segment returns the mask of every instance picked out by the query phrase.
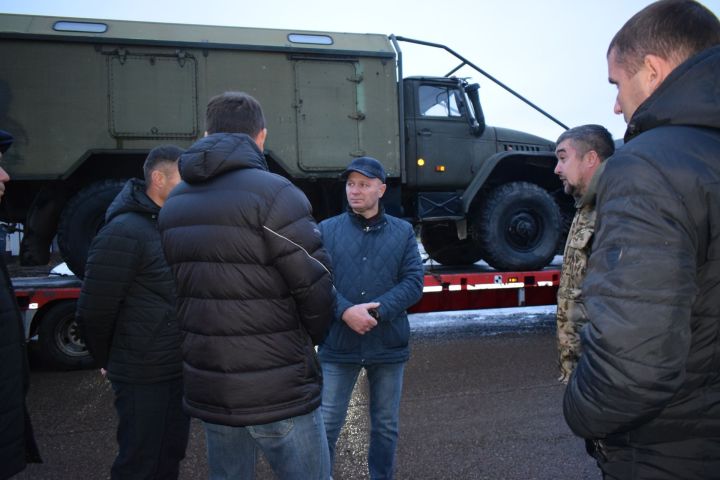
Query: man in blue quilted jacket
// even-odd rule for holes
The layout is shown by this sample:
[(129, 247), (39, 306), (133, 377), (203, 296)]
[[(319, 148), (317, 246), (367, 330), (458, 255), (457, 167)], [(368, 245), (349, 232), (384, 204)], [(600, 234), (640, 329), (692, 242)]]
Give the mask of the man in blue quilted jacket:
[(335, 275), (336, 308), (329, 335), (318, 349), (324, 376), (322, 409), (329, 445), (331, 461), (334, 461), (335, 446), (344, 422), (352, 392), (361, 369), (365, 369), (369, 383), (371, 432), (368, 459), (370, 479), (392, 479), (399, 426), (399, 413), (404, 367), (409, 355), (409, 325), (406, 310), (421, 298), (423, 283), (423, 269), (413, 228), (409, 223), (384, 213), (380, 200), (386, 189), (386, 174), (380, 162), (370, 156), (353, 160), (342, 175), (346, 182), (348, 212), (324, 221), (319, 225), (325, 247), (330, 255)]

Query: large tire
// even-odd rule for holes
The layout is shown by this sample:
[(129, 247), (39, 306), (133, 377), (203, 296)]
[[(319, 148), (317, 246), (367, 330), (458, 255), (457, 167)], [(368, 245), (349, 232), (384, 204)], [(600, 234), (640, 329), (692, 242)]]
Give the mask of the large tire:
[(574, 201), (572, 197), (561, 192), (559, 195), (555, 195), (555, 200), (560, 209), (561, 219), (561, 234), (559, 238), (556, 254), (559, 255), (563, 255), (569, 231), (576, 212)]
[(40, 354), (45, 361), (56, 368), (65, 369), (75, 369), (91, 367), (95, 362), (89, 353), (80, 334), (75, 315), (76, 301), (62, 301), (48, 306), (48, 310), (44, 312), (39, 320), (38, 339)]
[(470, 236), (463, 240), (458, 239), (455, 223), (439, 223), (423, 224), (421, 227), (421, 242), (426, 252), (431, 259), (443, 265), (470, 265), (475, 263), (481, 259), (482, 255)]
[(486, 193), (473, 210), (473, 236), (481, 251), (485, 261), (495, 269), (506, 271), (518, 271), (542, 269), (550, 263), (555, 255), (561, 233), (561, 215), (558, 205), (549, 193), (535, 184), (524, 182), (515, 182), (502, 185)]
[(73, 196), (63, 209), (58, 228), (57, 237), (60, 253), (70, 269), (78, 278), (83, 278), (88, 251), (93, 238), (104, 223), (105, 213), (109, 205), (121, 190), (125, 182), (118, 180), (107, 180), (95, 183), (83, 189)]

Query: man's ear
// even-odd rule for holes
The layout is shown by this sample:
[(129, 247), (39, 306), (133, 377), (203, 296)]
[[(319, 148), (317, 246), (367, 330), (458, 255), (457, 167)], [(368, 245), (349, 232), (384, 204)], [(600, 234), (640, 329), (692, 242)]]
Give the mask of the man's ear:
[(677, 66), (675, 62), (670, 61), (653, 54), (647, 54), (644, 58), (643, 64), (645, 72), (641, 72), (645, 75), (643, 85), (645, 88), (645, 93), (649, 96), (659, 87), (674, 69)]
[(263, 128), (256, 136), (253, 140), (254, 140), (256, 144), (262, 152), (264, 149), (264, 144), (267, 137), (267, 128)]
[(596, 167), (600, 162), (600, 158), (596, 151), (594, 150), (590, 150), (586, 153), (586, 157), (587, 165), (590, 167)]
[(388, 185), (384, 184), (385, 183), (381, 184), (380, 189), (379, 188), (380, 193), (379, 197), (381, 198), (384, 194), (386, 190), (387, 186)]
[(156, 169), (151, 172), (151, 181), (154, 186), (158, 187), (162, 187), (164, 185), (166, 178), (165, 180), (165, 175), (159, 170), (161, 169)]

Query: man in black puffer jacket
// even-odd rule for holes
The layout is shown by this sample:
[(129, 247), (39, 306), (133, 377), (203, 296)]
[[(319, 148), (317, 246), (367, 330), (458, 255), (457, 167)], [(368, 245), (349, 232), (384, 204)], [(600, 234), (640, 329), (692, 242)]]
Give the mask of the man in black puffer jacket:
[(615, 36), (608, 51), (609, 78), (618, 88), (615, 112), (623, 114), (628, 124), (624, 146), (609, 160), (597, 188), (597, 234), (582, 292), (583, 312), (589, 322), (581, 332), (583, 354), (566, 390), (564, 405), (565, 418), (576, 435), (593, 440), (597, 461), (606, 479), (711, 479), (720, 477), (720, 22), (708, 9), (691, 0), (664, 0), (650, 5), (630, 19)]
[(205, 422), (211, 478), (254, 478), (256, 450), (260, 448), (280, 479), (325, 480), (329, 477), (329, 455), (320, 411), (322, 377), (314, 346), (323, 340), (333, 315), (333, 290), (328, 257), (324, 249), (306, 197), (289, 180), (269, 172), (262, 152), (267, 131), (259, 102), (245, 93), (229, 92), (210, 99), (207, 111), (207, 136), (194, 144), (180, 159), (182, 183), (173, 191), (159, 217), (165, 254), (177, 280), (181, 328), (184, 333), (183, 350), (186, 411)]
[(169, 479), (178, 477), (180, 461), (184, 458), (189, 432), (189, 418), (182, 410), (182, 365), (180, 349), (180, 332), (176, 318), (176, 298), (173, 277), (163, 255), (157, 223), (158, 214), (171, 189), (179, 183), (178, 159), (183, 150), (170, 145), (155, 148), (149, 153), (144, 166), (145, 181), (130, 179), (106, 211), (106, 224), (91, 243), (81, 294), (78, 303), (77, 318), (90, 352), (112, 383), (119, 422), (117, 435), (119, 451), (111, 470), (112, 479)]

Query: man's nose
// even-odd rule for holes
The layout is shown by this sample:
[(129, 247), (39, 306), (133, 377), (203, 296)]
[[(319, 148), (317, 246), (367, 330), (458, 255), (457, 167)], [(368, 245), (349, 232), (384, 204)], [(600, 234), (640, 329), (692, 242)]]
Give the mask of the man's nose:
[(616, 97), (616, 101), (614, 107), (614, 113), (619, 115), (623, 113), (618, 99)]

